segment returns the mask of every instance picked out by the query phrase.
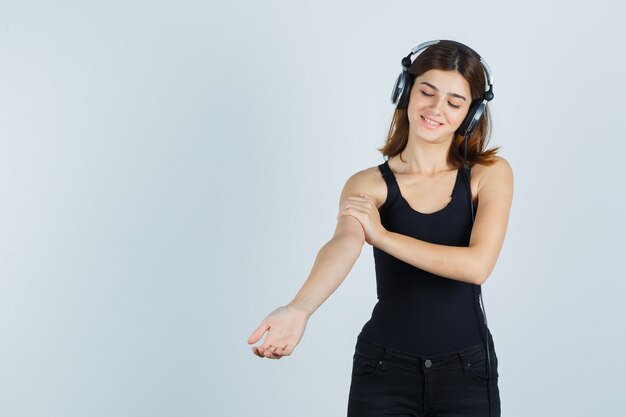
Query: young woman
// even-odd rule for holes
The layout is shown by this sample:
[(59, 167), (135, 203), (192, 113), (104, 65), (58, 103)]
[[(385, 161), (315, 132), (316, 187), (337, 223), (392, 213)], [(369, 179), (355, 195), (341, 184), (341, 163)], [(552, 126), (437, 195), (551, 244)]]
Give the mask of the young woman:
[[(378, 150), (389, 158), (382, 164), (357, 172), (348, 179), (341, 194), (335, 234), (320, 250), (307, 280), (293, 300), (271, 312), (249, 338), (248, 343), (255, 343), (268, 331), (264, 343), (251, 349), (260, 357), (278, 359), (291, 354), (303, 335), (309, 317), (342, 283), (360, 254), (364, 241), (373, 246), (378, 298), (370, 319), (363, 327), (356, 340), (347, 416), (500, 416), (497, 362), (493, 339), (479, 304), (481, 286), (492, 272), (504, 241), (513, 196), (513, 172), (508, 162), (496, 154), (499, 148), (484, 149), (490, 128), (490, 118), (486, 103), (493, 98), (491, 76), (488, 67), (474, 50), (455, 41), (440, 40), (427, 42), (415, 48), (403, 61), (404, 89), (397, 81), (392, 100), (397, 104), (385, 146)], [(421, 52), (411, 63), (411, 55)]]

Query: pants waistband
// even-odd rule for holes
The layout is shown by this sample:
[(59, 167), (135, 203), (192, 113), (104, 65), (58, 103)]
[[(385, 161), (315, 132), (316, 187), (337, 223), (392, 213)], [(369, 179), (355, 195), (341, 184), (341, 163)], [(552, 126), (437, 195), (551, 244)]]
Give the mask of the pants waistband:
[[(488, 358), (484, 343), (481, 343), (450, 352), (433, 355), (418, 355), (383, 345), (375, 341), (367, 339), (358, 334), (355, 350), (361, 354), (376, 359), (393, 357), (408, 364), (413, 364), (417, 366), (422, 366), (428, 360), (428, 366), (432, 369), (457, 367), (460, 359), (462, 364), (468, 361), (473, 362)], [(489, 336), (490, 353), (492, 362), (495, 356), (495, 351), (492, 338)]]

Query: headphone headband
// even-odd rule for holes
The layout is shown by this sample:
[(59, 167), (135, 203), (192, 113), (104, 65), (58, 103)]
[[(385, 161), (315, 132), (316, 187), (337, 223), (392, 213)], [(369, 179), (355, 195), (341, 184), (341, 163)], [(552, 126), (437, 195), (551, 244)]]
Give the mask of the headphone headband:
[[(441, 40), (431, 40), (420, 44), (413, 48), (407, 56), (403, 58), (401, 62), (402, 70), (406, 72), (410, 66), (414, 61), (413, 55), (416, 55), (424, 49), (430, 46), (441, 42)], [(492, 89), (493, 83), (493, 76), (489, 67), (486, 61), (478, 53), (468, 46), (455, 41), (448, 41), (455, 43), (464, 47), (470, 50), (476, 54), (479, 58), (484, 71), (486, 76), (487, 85), (488, 85), (485, 91)], [(408, 62), (405, 60), (408, 59)]]

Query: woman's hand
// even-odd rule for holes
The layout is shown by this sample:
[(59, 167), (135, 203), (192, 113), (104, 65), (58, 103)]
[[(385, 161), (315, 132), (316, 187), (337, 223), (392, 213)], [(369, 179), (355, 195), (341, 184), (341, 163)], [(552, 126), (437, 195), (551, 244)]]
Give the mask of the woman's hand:
[(267, 331), (267, 334), (262, 345), (252, 347), (253, 353), (262, 358), (265, 357), (273, 359), (279, 359), (283, 356), (287, 356), (291, 354), (303, 336), (308, 320), (309, 314), (302, 308), (292, 305), (288, 305), (279, 307), (270, 313), (248, 339), (248, 344), (256, 343)]
[(373, 246), (377, 246), (377, 242), (382, 238), (387, 231), (381, 224), (380, 215), (373, 197), (362, 194), (356, 196), (349, 196), (339, 212), (337, 218), (346, 215), (350, 215), (356, 218), (361, 224), (365, 233), (365, 238), (366, 242)]

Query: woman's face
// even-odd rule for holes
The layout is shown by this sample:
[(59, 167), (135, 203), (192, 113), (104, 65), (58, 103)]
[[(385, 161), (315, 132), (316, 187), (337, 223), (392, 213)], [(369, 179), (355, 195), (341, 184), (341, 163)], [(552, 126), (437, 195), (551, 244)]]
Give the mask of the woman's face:
[[(432, 69), (415, 78), (411, 91), (407, 112), (410, 124), (410, 130), (412, 134), (424, 140), (436, 142), (451, 140), (454, 133), (460, 125), (468, 112), (471, 102), (470, 85), (458, 71), (448, 71)], [(434, 124), (425, 119), (430, 119)]]

